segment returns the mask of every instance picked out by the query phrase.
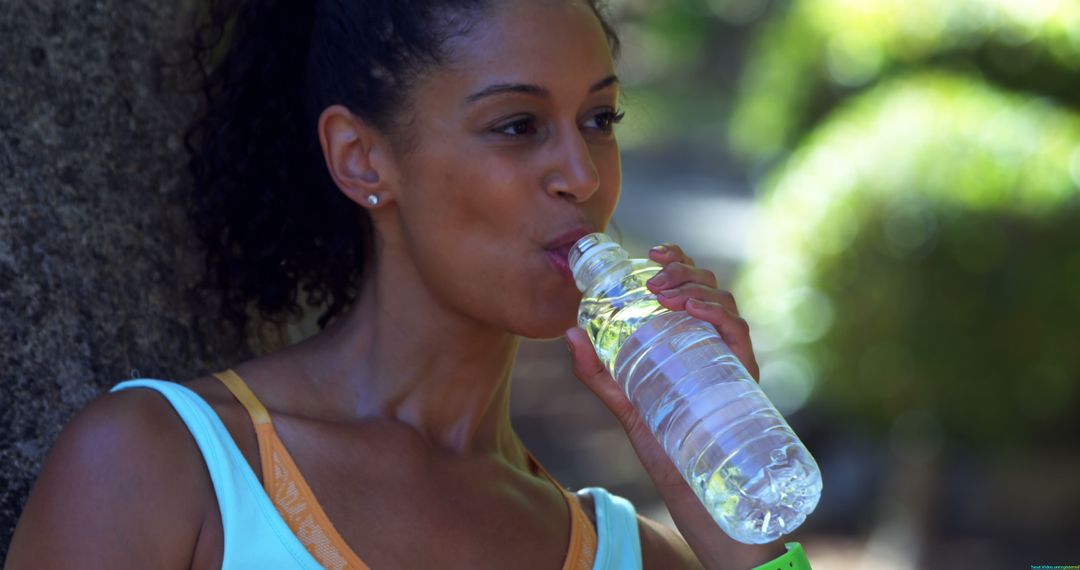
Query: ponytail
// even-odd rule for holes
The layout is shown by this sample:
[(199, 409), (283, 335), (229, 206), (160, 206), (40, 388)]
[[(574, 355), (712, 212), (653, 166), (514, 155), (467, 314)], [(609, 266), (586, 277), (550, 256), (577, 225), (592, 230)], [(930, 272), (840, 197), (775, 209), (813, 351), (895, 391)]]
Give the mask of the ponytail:
[(200, 288), (216, 287), (222, 291), (221, 314), (243, 331), (248, 321), (248, 308), (251, 303), (264, 320), (280, 323), (301, 313), (298, 295), (303, 287), (307, 306), (326, 307), (318, 322), (322, 328), (355, 297), (358, 277), (373, 254), (374, 233), (370, 217), (338, 191), (326, 170), (305, 104), (307, 58), (315, 16), (314, 2), (286, 0), (231, 2), (209, 1), (208, 22), (197, 32), (192, 50), (201, 75), (205, 109), (189, 128), (185, 139), (191, 156), (189, 164), (194, 183), (188, 214), (196, 234), (206, 251), (206, 272)]

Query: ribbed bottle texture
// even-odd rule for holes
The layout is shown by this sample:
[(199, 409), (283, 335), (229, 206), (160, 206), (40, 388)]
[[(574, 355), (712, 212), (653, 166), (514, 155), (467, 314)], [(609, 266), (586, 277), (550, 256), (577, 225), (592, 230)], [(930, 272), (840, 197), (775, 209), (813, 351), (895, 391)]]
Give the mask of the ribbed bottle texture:
[(644, 283), (662, 268), (647, 259), (630, 259), (626, 251), (603, 234), (595, 233), (580, 239), (571, 250), (569, 260), (578, 288), (584, 293), (577, 321), (588, 334), (599, 356), (634, 405), (681, 473), (725, 533), (744, 543), (768, 543), (796, 529), (817, 505), (822, 485), (817, 463), (720, 337), (714, 326), (682, 311), (673, 312), (661, 306)]

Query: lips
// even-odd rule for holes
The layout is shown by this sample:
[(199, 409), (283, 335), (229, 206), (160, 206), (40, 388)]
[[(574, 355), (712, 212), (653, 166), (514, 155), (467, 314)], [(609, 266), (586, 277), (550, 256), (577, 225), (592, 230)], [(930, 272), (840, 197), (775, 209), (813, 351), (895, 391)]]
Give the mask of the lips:
[(546, 243), (543, 248), (561, 253), (566, 258), (572, 246), (584, 236), (597, 231), (591, 225), (577, 225), (558, 234)]
[(545, 245), (545, 249), (552, 264), (570, 284), (574, 282), (568, 259), (569, 253), (575, 243), (586, 235), (598, 231), (589, 225), (576, 225), (558, 234)]
[(569, 253), (573, 246), (572, 242), (571, 244), (567, 244), (559, 247), (553, 250), (556, 253), (562, 258), (568, 260)]
[(561, 275), (564, 279), (571, 283), (574, 283), (573, 275), (570, 269), (567, 257), (553, 250), (547, 250), (546, 253), (552, 265)]

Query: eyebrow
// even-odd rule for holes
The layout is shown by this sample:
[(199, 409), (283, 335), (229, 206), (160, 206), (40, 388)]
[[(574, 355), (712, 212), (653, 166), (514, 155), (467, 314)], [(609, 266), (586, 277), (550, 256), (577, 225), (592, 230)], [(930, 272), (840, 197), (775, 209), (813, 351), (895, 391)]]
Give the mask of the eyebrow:
[[(550, 91), (542, 86), (534, 84), (512, 83), (502, 83), (489, 86), (466, 97), (466, 103), (471, 104), (483, 98), (500, 94), (509, 93), (515, 93), (531, 95), (539, 97), (550, 97)], [(590, 94), (597, 92), (610, 86), (619, 83), (617, 76), (613, 74), (602, 79), (591, 86), (588, 92)]]

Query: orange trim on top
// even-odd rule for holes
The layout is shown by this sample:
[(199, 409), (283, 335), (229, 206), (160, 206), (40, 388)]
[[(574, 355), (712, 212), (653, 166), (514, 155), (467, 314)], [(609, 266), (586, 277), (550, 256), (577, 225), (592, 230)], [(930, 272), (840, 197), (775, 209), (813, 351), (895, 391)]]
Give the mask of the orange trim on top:
[(571, 528), (567, 556), (561, 570), (591, 570), (594, 564), (598, 540), (597, 534), (591, 522), (581, 506), (575, 494), (562, 487), (557, 481), (535, 457), (531, 452), (527, 450), (529, 459), (536, 464), (540, 471), (562, 494), (569, 510)]
[[(348, 545), (333, 526), (274, 429), (269, 413), (239, 375), (229, 369), (215, 375), (247, 410), (253, 421), (258, 441), (264, 488), (280, 514), (300, 541), (323, 567), (335, 570), (371, 570)], [(575, 495), (562, 487), (527, 449), (529, 459), (538, 466), (540, 473), (560, 491), (568, 507), (570, 518), (570, 534), (567, 554), (561, 570), (591, 570), (594, 563), (598, 540), (596, 532)]]
[(259, 448), (264, 488), (279, 513), (299, 540), (323, 567), (332, 570), (371, 570), (348, 545), (330, 521), (276, 432), (265, 408), (240, 377), (230, 369), (214, 376), (219, 378), (249, 412), (255, 427)]

